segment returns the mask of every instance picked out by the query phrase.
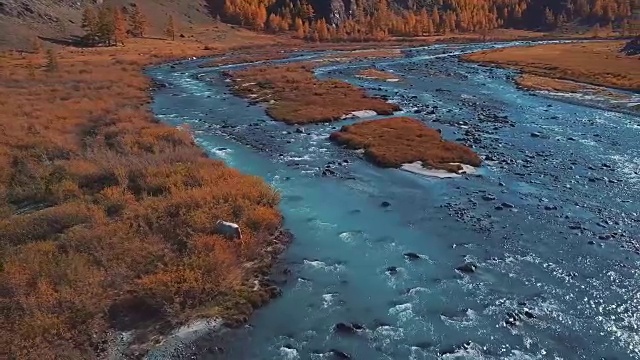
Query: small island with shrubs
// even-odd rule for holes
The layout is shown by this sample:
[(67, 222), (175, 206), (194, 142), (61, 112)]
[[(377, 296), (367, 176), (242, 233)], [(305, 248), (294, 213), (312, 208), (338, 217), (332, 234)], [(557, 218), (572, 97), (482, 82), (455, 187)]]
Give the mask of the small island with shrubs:
[(469, 148), (463, 145), (444, 140), (438, 131), (428, 127), (420, 121), (412, 118), (402, 117), (393, 117), (384, 119), (367, 121), (345, 126), (330, 135), (330, 140), (354, 150), (364, 150), (364, 157), (369, 161), (379, 166), (389, 168), (403, 168), (410, 171), (420, 163), (423, 169), (441, 170), (454, 174), (464, 171), (467, 166), (479, 167), (482, 161), (478, 155)]
[(266, 113), (273, 119), (290, 125), (329, 122), (340, 120), (350, 113), (366, 110), (371, 110), (380, 115), (392, 115), (394, 111), (401, 110), (397, 104), (389, 103), (382, 99), (367, 95), (365, 90), (339, 80), (321, 80), (316, 78), (313, 72), (314, 64), (310, 63), (296, 63), (283, 65), (262, 65), (225, 73), (232, 80), (232, 90), (234, 94), (248, 99), (255, 103), (266, 103)]

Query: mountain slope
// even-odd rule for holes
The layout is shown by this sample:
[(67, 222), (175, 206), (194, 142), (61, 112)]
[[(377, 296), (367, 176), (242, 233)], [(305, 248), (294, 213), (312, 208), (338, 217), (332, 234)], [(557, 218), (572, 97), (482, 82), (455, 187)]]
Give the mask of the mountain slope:
[(207, 0), (73, 0), (0, 0), (0, 48), (28, 48), (30, 40), (37, 35), (47, 38), (57, 38), (81, 34), (80, 26), (82, 12), (85, 7), (102, 4), (117, 6), (130, 6), (134, 3), (141, 8), (149, 22), (151, 35), (160, 34), (169, 14), (174, 16), (178, 24), (184, 27), (209, 23), (212, 19)]

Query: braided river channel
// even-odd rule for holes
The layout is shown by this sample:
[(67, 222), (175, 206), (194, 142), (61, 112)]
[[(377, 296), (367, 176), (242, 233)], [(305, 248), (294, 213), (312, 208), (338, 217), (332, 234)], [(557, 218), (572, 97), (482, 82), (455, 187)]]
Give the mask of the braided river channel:
[[(192, 341), (150, 353), (149, 358), (204, 359), (640, 359), (640, 117), (630, 112), (612, 110), (595, 99), (527, 92), (513, 85), (514, 72), (463, 62), (460, 54), (497, 47), (530, 45), (518, 43), (437, 45), (402, 50), (402, 57), (322, 63), (315, 69), (317, 77), (343, 80), (365, 88), (372, 95), (385, 96), (403, 109), (395, 115), (414, 117), (441, 131), (445, 139), (470, 145), (485, 161), (476, 174), (450, 179), (432, 178), (395, 169), (381, 169), (364, 160), (357, 152), (341, 148), (327, 140), (330, 133), (358, 119), (305, 126), (303, 131), (268, 118), (262, 105), (253, 105), (231, 94), (222, 71), (252, 64), (200, 68), (201, 59), (151, 67), (147, 74), (164, 85), (154, 93), (153, 111), (162, 121), (173, 126), (189, 125), (198, 144), (210, 155), (243, 172), (259, 176), (281, 192), (285, 226), (296, 237), (274, 270), (273, 279), (282, 287), (282, 295), (254, 313), (245, 327), (206, 332)], [(373, 67), (395, 73), (402, 81), (390, 82), (356, 77), (360, 70)], [(306, 52), (273, 63), (318, 59), (332, 52)], [(346, 334), (334, 331), (339, 322), (355, 327), (355, 332)], [(466, 263), (475, 265), (475, 272), (456, 269)], [(321, 174), (328, 165), (333, 171), (328, 177)]]

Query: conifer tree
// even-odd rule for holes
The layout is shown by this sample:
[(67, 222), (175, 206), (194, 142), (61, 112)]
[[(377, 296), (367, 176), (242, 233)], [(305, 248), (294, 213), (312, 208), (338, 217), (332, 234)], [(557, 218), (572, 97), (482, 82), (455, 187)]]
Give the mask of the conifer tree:
[(59, 67), (58, 65), (58, 61), (56, 53), (52, 49), (48, 49), (47, 52), (47, 62), (45, 68), (47, 72), (55, 72), (57, 71)]
[(600, 34), (600, 27), (598, 23), (597, 23), (593, 26), (592, 31), (592, 35), (594, 38), (598, 38)]
[(42, 42), (39, 37), (35, 36), (32, 38), (31, 45), (32, 48), (35, 54), (41, 54), (43, 50), (43, 46)]
[(147, 22), (146, 18), (140, 9), (139, 5), (135, 5), (132, 10), (129, 16), (129, 25), (130, 31), (132, 36), (137, 37), (144, 37), (147, 30)]
[(304, 25), (302, 19), (296, 17), (294, 23), (294, 29), (296, 33), (296, 37), (303, 39), (305, 36), (304, 29)]
[(113, 10), (108, 7), (103, 7), (99, 9), (97, 18), (96, 33), (97, 42), (100, 44), (106, 44), (107, 46), (111, 46), (114, 35), (115, 28), (114, 27), (114, 21)]
[(172, 15), (169, 15), (168, 21), (166, 25), (165, 30), (164, 32), (167, 37), (173, 41), (175, 41), (176, 26), (175, 23), (174, 19)]
[(121, 44), (124, 45), (124, 41), (127, 35), (127, 31), (126, 24), (124, 16), (119, 8), (114, 8), (112, 13), (113, 31), (113, 40), (115, 45)]
[(98, 22), (96, 12), (92, 8), (88, 7), (84, 11), (82, 17), (81, 28), (84, 30), (85, 34), (83, 37), (84, 42), (89, 45), (95, 45), (98, 35), (98, 28), (97, 24)]

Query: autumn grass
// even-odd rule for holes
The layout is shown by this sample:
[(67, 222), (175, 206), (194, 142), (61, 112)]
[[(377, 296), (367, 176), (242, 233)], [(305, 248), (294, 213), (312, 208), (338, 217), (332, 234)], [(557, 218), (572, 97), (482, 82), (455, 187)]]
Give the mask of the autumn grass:
[(640, 91), (640, 56), (627, 56), (619, 52), (625, 42), (621, 41), (603, 41), (595, 42), (538, 45), (529, 47), (517, 47), (485, 51), (463, 56), (465, 60), (510, 68), (517, 69), (529, 74), (556, 79), (574, 81), (594, 85), (634, 91)]
[(453, 172), (459, 171), (460, 167), (450, 163), (460, 163), (478, 167), (481, 163), (481, 158), (470, 149), (460, 144), (443, 140), (439, 132), (428, 127), (418, 120), (404, 117), (365, 121), (352, 125), (344, 126), (338, 131), (330, 135), (331, 140), (350, 149), (363, 149), (365, 158), (377, 165), (383, 167), (399, 168), (404, 164), (421, 161), (423, 166)]
[(515, 78), (515, 83), (520, 87), (525, 89), (541, 91), (575, 93), (582, 93), (597, 94), (610, 99), (629, 100), (629, 96), (625, 96), (621, 94), (605, 88), (577, 82), (534, 75), (525, 73), (520, 75)]
[(365, 110), (372, 110), (381, 115), (389, 115), (398, 110), (399, 106), (387, 102), (381, 99), (368, 96), (364, 90), (342, 81), (334, 80), (318, 80), (313, 73), (314, 63), (296, 63), (276, 66), (270, 65), (253, 66), (243, 69), (226, 73), (232, 80), (232, 86), (234, 94), (247, 98), (256, 103), (266, 103), (266, 113), (274, 119), (289, 124), (299, 124), (328, 122), (337, 120), (354, 111)]
[[(144, 65), (181, 57), (210, 54), (199, 42), (129, 41), (126, 48), (62, 49), (57, 54), (58, 69), (48, 72), (44, 55), (7, 53), (0, 60), (0, 229), (0, 357), (11, 359), (83, 359), (104, 356), (114, 330), (139, 330), (136, 334), (156, 335), (197, 316), (218, 316), (235, 325), (244, 321), (253, 308), (266, 302), (274, 293), (265, 286), (254, 292), (254, 278), (270, 266), (268, 250), (276, 248), (273, 238), (281, 223), (278, 194), (259, 178), (241, 174), (218, 161), (208, 159), (193, 141), (190, 133), (158, 124), (148, 109), (150, 82), (140, 73)], [(243, 229), (243, 241), (230, 242), (216, 235), (214, 227), (217, 219), (237, 222)], [(133, 342), (144, 343), (151, 339), (142, 335)]]

